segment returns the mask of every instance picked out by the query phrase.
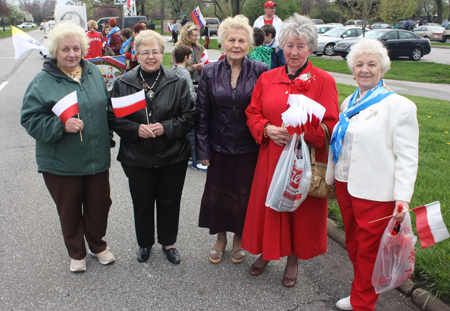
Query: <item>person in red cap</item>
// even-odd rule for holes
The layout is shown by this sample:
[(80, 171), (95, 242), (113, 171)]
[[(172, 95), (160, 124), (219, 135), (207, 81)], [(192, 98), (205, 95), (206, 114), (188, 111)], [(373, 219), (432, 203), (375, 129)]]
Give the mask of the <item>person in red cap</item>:
[[(264, 25), (266, 24), (270, 24), (274, 26), (276, 30), (276, 34), (275, 39), (276, 40), (281, 29), (283, 21), (276, 15), (275, 16), (276, 4), (272, 1), (267, 1), (264, 6), (264, 8), (265, 14), (260, 16), (260, 17), (255, 20), (253, 27), (257, 27), (260, 28)], [(278, 46), (277, 42), (275, 40), (273, 47), (274, 47)]]

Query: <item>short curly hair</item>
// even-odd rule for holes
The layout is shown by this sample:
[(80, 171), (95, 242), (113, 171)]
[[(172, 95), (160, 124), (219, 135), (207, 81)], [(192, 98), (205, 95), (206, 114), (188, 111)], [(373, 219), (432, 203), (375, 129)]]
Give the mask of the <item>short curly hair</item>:
[(374, 39), (362, 38), (361, 41), (351, 47), (349, 54), (347, 56), (347, 63), (352, 73), (355, 65), (356, 57), (365, 54), (374, 54), (374, 55), (378, 54), (380, 57), (381, 69), (385, 75), (390, 68), (390, 64), (391, 64), (387, 49), (384, 46), (380, 41)]
[(83, 28), (71, 21), (63, 21), (58, 23), (50, 33), (48, 41), (48, 48), (51, 58), (56, 59), (56, 53), (58, 48), (58, 44), (60, 39), (73, 38), (78, 38), (80, 43), (81, 52), (81, 56), (84, 57), (88, 49), (88, 44), (87, 37)]
[[(177, 43), (177, 45), (191, 45), (191, 42), (189, 38), (191, 34), (195, 31), (200, 32), (200, 30), (196, 24), (192, 22), (188, 22), (181, 28), (180, 33), (179, 40)], [(199, 45), (197, 41), (194, 45)]]
[(233, 29), (234, 30), (241, 29), (246, 31), (247, 33), (247, 40), (249, 43), (252, 42), (253, 32), (253, 28), (249, 25), (249, 21), (248, 18), (243, 15), (237, 15), (234, 17), (229, 17), (224, 20), (220, 25), (218, 33), (219, 40), (222, 46), (227, 36), (229, 31)]
[(279, 46), (283, 49), (289, 35), (290, 37), (297, 39), (301, 39), (305, 40), (311, 52), (315, 50), (318, 44), (318, 39), (317, 31), (311, 19), (296, 13), (284, 21), (278, 37)]
[(135, 38), (135, 42), (134, 40), (136, 55), (139, 51), (139, 49), (141, 45), (145, 45), (149, 44), (149, 45), (157, 43), (160, 47), (160, 50), (163, 55), (165, 48), (164, 38), (158, 33), (152, 30), (141, 30), (137, 36)]

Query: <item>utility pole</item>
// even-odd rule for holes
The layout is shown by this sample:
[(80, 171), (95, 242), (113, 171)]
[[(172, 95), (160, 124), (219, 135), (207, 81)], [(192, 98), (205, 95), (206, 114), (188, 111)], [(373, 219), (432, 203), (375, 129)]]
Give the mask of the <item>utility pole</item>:
[(164, 29), (164, 26), (164, 1), (161, 1), (161, 35), (163, 35), (165, 27)]

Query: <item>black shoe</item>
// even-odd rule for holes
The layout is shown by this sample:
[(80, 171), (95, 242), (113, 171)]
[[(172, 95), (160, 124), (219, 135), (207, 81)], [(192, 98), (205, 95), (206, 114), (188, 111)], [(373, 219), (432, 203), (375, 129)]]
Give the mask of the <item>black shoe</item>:
[(151, 248), (147, 247), (140, 247), (137, 253), (137, 258), (138, 262), (144, 262), (148, 260), (150, 255), (150, 252)]
[(162, 245), (162, 249), (164, 253), (166, 253), (167, 258), (171, 263), (176, 264), (180, 264), (180, 256), (178, 252), (175, 248), (168, 249), (168, 250), (163, 246)]

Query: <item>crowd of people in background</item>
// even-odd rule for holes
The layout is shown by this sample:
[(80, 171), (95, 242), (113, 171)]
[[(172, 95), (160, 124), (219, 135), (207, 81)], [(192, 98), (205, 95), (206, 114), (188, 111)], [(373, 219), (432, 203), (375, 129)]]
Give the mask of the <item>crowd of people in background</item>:
[[(418, 127), (415, 104), (390, 90), (382, 79), (391, 64), (386, 50), (379, 41), (366, 39), (354, 45), (347, 59), (359, 88), (339, 107), (337, 87), (333, 77), (325, 71), (314, 67), (308, 58), (317, 46), (317, 32), (310, 18), (296, 14), (283, 21), (275, 15), (276, 4), (268, 0), (264, 6), (265, 14), (256, 19), (252, 27), (245, 16), (228, 17), (219, 25), (218, 38), (224, 55), (218, 61), (210, 62), (205, 51), (210, 45), (209, 23), (203, 30), (184, 16), (179, 32), (176, 18), (169, 26), (174, 46), (171, 56), (171, 71), (161, 64), (166, 45), (163, 37), (155, 31), (155, 23), (142, 20), (131, 28), (119, 29), (116, 18), (111, 18), (99, 34), (97, 22), (90, 20), (86, 32), (72, 22), (61, 22), (50, 32), (49, 47), (51, 58), (29, 86), (23, 100), (21, 123), (36, 142), (36, 162), (59, 214), (64, 239), (70, 259), (70, 272), (86, 272), (86, 254), (91, 253), (103, 266), (116, 261), (104, 240), (111, 201), (109, 179), (111, 137), (113, 130), (120, 138), (119, 161), (128, 180), (133, 206), (138, 262), (147, 262), (156, 240), (170, 263), (179, 264), (182, 259), (176, 245), (180, 215), (181, 197), (188, 165), (208, 173), (200, 206), (198, 225), (217, 237), (207, 257), (212, 264), (223, 261), (228, 232), (233, 233), (231, 260), (236, 264), (244, 262), (247, 251), (260, 257), (248, 268), (252, 276), (260, 275), (270, 261), (287, 257), (286, 266), (281, 282), (286, 288), (297, 285), (298, 259), (307, 260), (327, 252), (327, 199), (310, 196), (293, 212), (278, 212), (264, 205), (280, 154), (292, 138), (282, 121), (281, 115), (287, 108), (288, 94), (304, 95), (326, 108), (321, 127), (305, 129), (304, 140), (308, 147), (314, 147), (317, 161), (328, 163), (327, 183), (336, 184), (337, 196), (347, 233), (346, 243), (355, 273), (350, 295), (335, 304), (341, 310), (374, 310), (378, 296), (370, 282), (380, 239), (388, 220), (372, 226), (365, 221), (394, 212), (395, 220), (401, 222), (405, 216), (398, 213), (398, 204), (407, 210), (414, 188), (418, 163)], [(110, 54), (126, 56), (128, 71), (116, 79), (109, 98), (100, 70), (83, 58), (95, 58)], [(144, 91), (146, 108), (121, 117), (116, 116), (111, 100), (135, 94)], [(63, 120), (52, 112), (53, 105), (73, 91), (78, 95), (79, 115)], [(202, 33), (206, 39), (205, 48), (198, 42)], [(333, 133), (328, 154), (328, 132)], [(246, 55), (252, 44), (254, 53)]]

